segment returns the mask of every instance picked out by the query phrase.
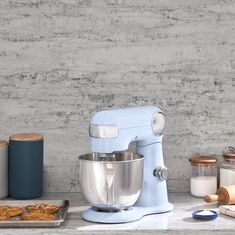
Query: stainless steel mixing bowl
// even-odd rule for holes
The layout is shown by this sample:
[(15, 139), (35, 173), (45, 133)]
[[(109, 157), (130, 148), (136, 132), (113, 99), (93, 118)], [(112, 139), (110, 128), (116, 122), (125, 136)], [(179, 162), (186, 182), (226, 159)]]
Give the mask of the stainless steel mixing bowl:
[(129, 152), (118, 152), (113, 154), (102, 154), (92, 153), (83, 155), (79, 157), (80, 175), (80, 186), (83, 193), (86, 198), (91, 205), (102, 210), (118, 210), (126, 208), (133, 205), (137, 200), (141, 190), (143, 178), (143, 173), (144, 157), (141, 155)]

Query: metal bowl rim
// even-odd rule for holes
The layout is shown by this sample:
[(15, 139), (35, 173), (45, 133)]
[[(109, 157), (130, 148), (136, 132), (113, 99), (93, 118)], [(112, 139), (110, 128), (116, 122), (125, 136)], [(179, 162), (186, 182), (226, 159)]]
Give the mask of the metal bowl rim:
[(110, 163), (115, 164), (132, 162), (142, 161), (144, 160), (144, 156), (140, 154), (135, 153), (131, 153), (138, 156), (138, 158), (133, 160), (125, 160), (119, 161), (121, 160), (117, 161), (98, 161), (85, 159), (81, 159), (81, 157), (92, 154), (93, 153), (88, 153), (86, 154), (81, 155), (77, 158), (79, 158), (79, 161), (89, 162), (92, 163), (92, 162), (97, 163)]

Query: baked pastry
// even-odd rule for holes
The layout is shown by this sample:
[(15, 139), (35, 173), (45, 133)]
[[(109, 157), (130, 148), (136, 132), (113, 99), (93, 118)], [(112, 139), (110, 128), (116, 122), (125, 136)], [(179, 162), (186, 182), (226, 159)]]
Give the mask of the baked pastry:
[(0, 216), (0, 221), (4, 221), (12, 219), (11, 218), (11, 217), (8, 211), (6, 209), (5, 211), (1, 211)]
[(28, 214), (24, 214), (24, 209), (19, 207), (16, 207), (5, 205), (0, 206), (0, 221), (4, 221), (11, 220), (11, 218), (16, 216), (20, 216), (20, 219), (26, 221), (49, 221), (56, 220), (56, 216), (54, 214), (58, 212), (60, 208), (58, 206), (49, 204), (36, 204), (34, 205), (30, 205), (26, 206), (27, 209), (29, 213)]
[(0, 205), (0, 213), (3, 211), (7, 210), (10, 206), (6, 205), (2, 205), (1, 207)]
[(4, 216), (9, 216), (11, 217), (18, 216), (22, 214), (23, 214), (23, 208), (17, 207), (7, 206), (3, 205), (5, 206), (0, 206), (0, 217), (1, 215), (4, 219), (6, 217)]
[(23, 214), (24, 210), (23, 212), (23, 208), (17, 207), (10, 207), (9, 206), (8, 211), (11, 217), (18, 216), (22, 214)]
[(49, 221), (56, 220), (56, 217), (54, 215), (45, 213), (38, 213), (32, 212), (34, 213), (24, 214), (20, 216), (21, 220), (28, 221)]
[(54, 214), (58, 212), (60, 208), (58, 206), (49, 204), (38, 204), (34, 205), (29, 205), (25, 207), (28, 209), (29, 213), (43, 213)]

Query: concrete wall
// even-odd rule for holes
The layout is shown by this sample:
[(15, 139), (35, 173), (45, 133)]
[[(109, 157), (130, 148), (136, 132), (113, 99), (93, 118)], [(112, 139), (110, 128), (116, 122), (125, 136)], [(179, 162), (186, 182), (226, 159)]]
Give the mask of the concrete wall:
[(78, 156), (89, 151), (88, 125), (90, 116), (98, 110), (107, 108), (151, 104), (157, 105), (165, 111), (168, 119), (168, 127), (164, 140), (165, 161), (170, 170), (170, 177), (168, 184), (170, 191), (189, 191), (189, 180), (190, 170), (188, 158), (195, 154), (209, 154), (221, 156), (222, 151), (229, 145), (235, 145), (235, 2), (227, 0), (176, 0), (172, 1), (162, 0), (108, 0), (104, 1), (46, 0), (0, 0), (0, 139), (7, 139), (11, 133), (38, 131), (45, 135), (45, 191), (79, 191), (78, 170)]

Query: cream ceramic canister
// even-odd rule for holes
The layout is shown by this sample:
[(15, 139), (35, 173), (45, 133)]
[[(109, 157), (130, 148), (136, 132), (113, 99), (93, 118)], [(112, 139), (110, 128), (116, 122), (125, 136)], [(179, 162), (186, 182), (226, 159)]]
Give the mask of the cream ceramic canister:
[(6, 141), (1, 141), (0, 139), (0, 198), (4, 198), (8, 196), (8, 142)]

